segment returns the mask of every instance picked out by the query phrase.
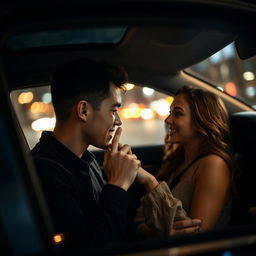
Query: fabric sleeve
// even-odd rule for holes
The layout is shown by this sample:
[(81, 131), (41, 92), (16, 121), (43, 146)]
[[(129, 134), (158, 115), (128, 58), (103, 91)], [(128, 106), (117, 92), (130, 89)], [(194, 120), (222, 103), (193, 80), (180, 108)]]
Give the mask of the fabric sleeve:
[(182, 207), (182, 202), (178, 199), (173, 196), (166, 182), (162, 181), (154, 190), (144, 196), (141, 200), (141, 205), (138, 210), (138, 213), (136, 218), (138, 222), (141, 222), (144, 216), (144, 221), (147, 226), (158, 236), (162, 237), (171, 235), (172, 227), (174, 221), (181, 220), (189, 219), (189, 218), (186, 212)]
[(88, 195), (86, 196), (80, 196), (74, 190), (74, 185), (72, 182), (72, 176), (67, 176), (67, 171), (57, 164), (53, 162), (36, 160), (35, 162), (48, 207), (53, 220), (56, 232), (64, 234), (64, 238), (65, 247), (84, 247), (86, 248), (98, 246), (98, 247), (107, 243), (113, 243), (121, 241), (125, 233), (127, 213), (130, 201), (130, 197), (126, 191), (116, 186), (107, 184), (103, 187), (97, 203), (93, 198)]

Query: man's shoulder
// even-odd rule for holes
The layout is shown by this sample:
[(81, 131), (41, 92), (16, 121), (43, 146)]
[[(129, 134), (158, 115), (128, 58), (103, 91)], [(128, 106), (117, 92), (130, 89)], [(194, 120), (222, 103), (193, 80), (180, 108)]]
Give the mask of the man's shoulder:
[(50, 134), (43, 132), (41, 137), (40, 140), (30, 152), (33, 159), (36, 165), (40, 164), (41, 165), (47, 165), (55, 167), (58, 166), (60, 167), (61, 165), (59, 160), (58, 162), (58, 158), (54, 152), (56, 151), (53, 143), (51, 143)]
[(72, 172), (65, 166), (59, 161), (55, 159), (48, 154), (36, 154), (34, 155), (33, 156), (34, 164), (36, 172), (44, 189), (56, 192), (56, 189), (64, 189), (64, 190), (68, 189), (69, 190), (72, 186), (73, 187), (74, 176)]
[(56, 161), (56, 160), (50, 149), (47, 149), (41, 145), (40, 141), (39, 143), (37, 143), (35, 147), (31, 150), (31, 154), (32, 158), (36, 164), (38, 163), (43, 164), (54, 165), (58, 165), (58, 161)]
[(56, 174), (54, 175), (64, 174), (64, 172), (67, 172), (66, 168), (63, 164), (53, 152), (52, 149), (47, 148), (39, 142), (36, 145), (31, 151), (31, 155), (36, 168), (38, 173), (46, 175), (50, 173), (52, 175)]
[(62, 167), (61, 163), (55, 159), (55, 158), (48, 154), (33, 154), (33, 152), (30, 153), (32, 153), (32, 157), (34, 161), (35, 164), (37, 165), (41, 164), (42, 165), (46, 165), (56, 167)]

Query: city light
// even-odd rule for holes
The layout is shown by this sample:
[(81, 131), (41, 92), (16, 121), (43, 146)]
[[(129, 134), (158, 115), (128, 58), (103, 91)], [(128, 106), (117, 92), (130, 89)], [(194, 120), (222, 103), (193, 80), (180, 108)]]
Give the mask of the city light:
[(126, 108), (121, 109), (120, 114), (123, 117), (121, 118), (128, 119), (137, 119), (141, 117), (141, 110), (142, 110), (140, 106), (139, 105), (135, 103), (132, 103)]
[(20, 104), (25, 104), (30, 103), (33, 99), (34, 96), (32, 92), (24, 92), (20, 94), (18, 98), (19, 105)]
[(132, 90), (135, 86), (135, 85), (131, 83), (127, 83), (124, 85), (127, 91)]
[(228, 80), (230, 76), (230, 70), (228, 65), (224, 62), (225, 63), (221, 63), (220, 66), (220, 73), (223, 78)]
[[(168, 101), (166, 100), (168, 99), (161, 99), (157, 101), (153, 101), (150, 105), (151, 108), (156, 111), (159, 116), (163, 117), (167, 115), (168, 115), (170, 109), (170, 105)], [(173, 101), (173, 97), (169, 97), (172, 98)]]
[(243, 78), (248, 81), (251, 81), (255, 79), (255, 76), (253, 72), (244, 72), (243, 74)]
[(246, 95), (251, 98), (255, 97), (256, 93), (256, 88), (252, 86), (248, 87), (245, 89), (245, 91)]
[(53, 111), (53, 106), (50, 104), (42, 102), (34, 102), (30, 107), (30, 111), (34, 114), (41, 113), (45, 113), (49, 115), (53, 114), (54, 110)]
[(154, 94), (155, 90), (151, 88), (145, 87), (144, 86), (142, 90), (144, 95), (147, 96), (152, 96)]
[[(175, 98), (171, 96), (167, 96), (169, 97), (166, 97), (166, 100), (168, 104), (171, 105), (174, 99)], [(170, 107), (171, 106), (169, 106), (169, 107)]]
[(124, 108), (120, 110), (120, 114), (123, 119), (128, 119), (132, 118), (132, 115), (128, 108)]
[(51, 103), (52, 100), (51, 93), (47, 92), (48, 93), (44, 93), (42, 96), (42, 101), (45, 103)]
[(43, 117), (45, 118), (41, 118), (36, 120), (32, 122), (31, 126), (34, 131), (53, 130), (54, 126), (55, 128), (56, 119), (55, 117), (51, 118), (47, 117)]
[(153, 110), (149, 108), (146, 108), (142, 110), (141, 113), (141, 118), (145, 120), (149, 120), (154, 118), (155, 116), (155, 114)]
[(232, 96), (236, 96), (237, 92), (237, 90), (235, 84), (232, 82), (228, 82), (227, 84), (226, 82), (225, 88), (227, 93)]
[(53, 237), (54, 242), (57, 244), (59, 244), (63, 242), (64, 240), (64, 235), (61, 233), (57, 234), (56, 233)]

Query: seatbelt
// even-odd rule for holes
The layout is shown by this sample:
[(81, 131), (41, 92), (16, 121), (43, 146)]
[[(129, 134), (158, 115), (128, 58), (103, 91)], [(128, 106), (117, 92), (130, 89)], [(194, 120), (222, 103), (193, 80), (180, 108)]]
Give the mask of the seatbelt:
[(198, 156), (194, 159), (179, 173), (173, 180), (170, 184), (169, 187), (171, 191), (179, 182), (182, 177), (193, 164), (200, 159), (206, 156), (208, 154), (203, 154), (205, 155), (200, 155)]

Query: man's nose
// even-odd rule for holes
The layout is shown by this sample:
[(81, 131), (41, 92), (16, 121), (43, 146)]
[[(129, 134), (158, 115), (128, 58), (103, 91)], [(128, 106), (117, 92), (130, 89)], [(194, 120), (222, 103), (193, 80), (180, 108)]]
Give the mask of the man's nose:
[(118, 113), (116, 111), (115, 120), (114, 124), (117, 126), (121, 126), (122, 124), (122, 122)]

